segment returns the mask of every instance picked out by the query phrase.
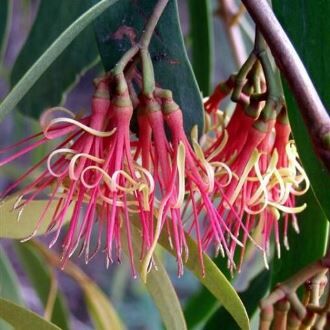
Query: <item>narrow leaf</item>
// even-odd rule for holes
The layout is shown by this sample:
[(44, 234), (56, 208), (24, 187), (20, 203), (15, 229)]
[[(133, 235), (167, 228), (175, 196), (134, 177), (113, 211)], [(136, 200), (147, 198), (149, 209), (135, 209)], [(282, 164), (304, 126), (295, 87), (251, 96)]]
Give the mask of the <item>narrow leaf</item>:
[[(19, 243), (15, 245), (19, 255), (24, 269), (27, 274), (41, 301), (44, 307), (46, 306), (51, 287), (51, 275), (46, 263), (44, 261), (28, 244), (23, 244)], [(51, 322), (57, 325), (63, 330), (69, 329), (68, 308), (65, 300), (63, 295), (59, 292), (57, 292), (55, 301), (52, 313)]]
[[(92, 26), (88, 26), (63, 52), (50, 66), (47, 70), (27, 93), (18, 105), (19, 110), (25, 114), (37, 118), (46, 107), (53, 106), (60, 104), (65, 94), (77, 81), (80, 75), (98, 60), (99, 56), (95, 38)], [(65, 1), (43, 1), (40, 3), (37, 15), (28, 37), (24, 45), (17, 58), (11, 73), (11, 84), (15, 85), (18, 81), (29, 68), (67, 27), (90, 7), (90, 0), (84, 0), (78, 1), (72, 0)], [(55, 19), (50, 20), (50, 12)]]
[[(247, 310), (250, 319), (252, 318), (258, 307), (261, 300), (269, 289), (270, 285), (271, 272), (269, 270), (265, 270), (252, 280), (248, 288), (243, 293), (238, 293)], [(215, 330), (219, 329), (219, 324), (223, 324), (226, 325), (226, 328), (233, 330), (237, 329), (238, 330), (240, 329), (234, 321), (232, 317), (222, 308), (220, 308), (205, 325), (205, 329), (211, 330)]]
[[(159, 311), (162, 320), (166, 329), (177, 330), (185, 330), (187, 328), (180, 303), (171, 281), (168, 276), (166, 271), (160, 260), (155, 255), (154, 261), (157, 266), (157, 270), (153, 269), (149, 272), (147, 282), (145, 285), (150, 295), (154, 301)], [(132, 242), (134, 251), (139, 251), (141, 244), (141, 235), (136, 228), (132, 228)], [(139, 272), (141, 271), (141, 262), (135, 253), (135, 264)], [(122, 240), (126, 242), (123, 246), (127, 255), (128, 253), (126, 235), (122, 233)]]
[(23, 305), (23, 302), (16, 273), (11, 264), (7, 256), (1, 247), (0, 250), (0, 297), (7, 299), (20, 305)]
[[(88, 312), (89, 312), (96, 330), (102, 330), (106, 329), (113, 330), (120, 330), (125, 328), (111, 303), (95, 282), (84, 273), (80, 268), (70, 261), (67, 261), (66, 265), (63, 271), (75, 280), (82, 290), (84, 294)], [(60, 257), (55, 253), (36, 241), (30, 241), (28, 244), (36, 251), (42, 255), (52, 265), (57, 268), (60, 263)]]
[[(328, 226), (326, 218), (330, 219), (329, 193), (330, 189), (330, 177), (327, 171), (317, 158), (297, 105), (287, 85), (285, 85), (285, 94), (287, 102), (290, 121), (296, 143), (304, 166), (313, 186), (313, 190), (318, 200), (314, 196), (312, 190), (298, 202), (300, 203), (307, 202), (307, 209), (299, 215), (298, 222), (301, 232), (299, 236), (291, 230), (289, 234), (290, 251), (282, 253), (282, 259), (274, 261), (272, 279), (272, 286), (289, 278), (306, 265), (320, 258), (325, 251), (328, 234)], [(323, 101), (329, 110), (330, 96), (328, 90), (330, 82), (330, 65), (328, 59), (330, 55), (330, 47), (325, 36), (330, 27), (330, 23), (327, 13), (330, 9), (330, 3), (326, 1), (308, 2), (301, 0), (294, 0), (287, 2), (273, 0), (274, 10), (305, 65)]]
[(61, 34), (47, 49), (29, 69), (24, 75), (16, 84), (0, 105), (0, 121), (2, 121), (7, 114), (16, 107), (16, 106), (41, 76), (58, 57), (85, 28), (97, 17), (102, 14), (103, 11), (119, 0), (103, 0), (92, 7), (82, 15), (65, 30)]
[[(205, 254), (203, 255), (206, 275), (202, 278), (201, 271), (201, 267), (199, 262), (198, 247), (191, 237), (187, 237), (187, 242), (189, 250), (189, 258), (186, 267), (191, 270), (200, 281), (217, 299), (220, 303), (232, 316), (241, 329), (249, 329), (249, 319), (247, 313), (243, 304), (236, 291), (226, 277), (209, 257)], [(160, 240), (160, 244), (171, 253), (174, 254), (174, 252), (169, 245), (168, 240), (165, 234), (162, 234)]]
[(8, 37), (9, 27), (11, 21), (12, 3), (10, 0), (3, 0), (1, 1), (0, 12), (0, 66), (2, 63), (5, 52), (7, 44)]
[(40, 316), (33, 312), (11, 302), (7, 300), (0, 298), (0, 318), (1, 318), (13, 326), (17, 330), (37, 329), (48, 330), (61, 330), (60, 328), (53, 324), (44, 320)]
[[(330, 81), (330, 44), (327, 37), (330, 29), (330, 21), (328, 15), (330, 11), (330, 2), (326, 0), (314, 1), (295, 0), (287, 1), (273, 0), (274, 10), (290, 39), (293, 43), (314, 83), (320, 96), (329, 112), (330, 106), (330, 95), (329, 91)], [(330, 181), (330, 175), (315, 154), (314, 148), (310, 140), (305, 126), (293, 96), (288, 87), (285, 84), (285, 94), (287, 102), (290, 121), (292, 128), (294, 137), (305, 169), (311, 181), (315, 193), (328, 219), (330, 219), (330, 205), (329, 201)]]
[[(228, 311), (242, 329), (249, 329), (249, 320), (244, 306), (235, 290), (225, 276), (208, 256), (204, 254), (204, 261), (206, 276), (202, 278), (199, 260), (199, 255), (196, 243), (189, 237), (187, 237), (187, 242), (189, 250), (190, 256), (186, 266), (198, 277), (200, 281), (217, 299)], [(165, 234), (162, 234), (160, 240), (161, 245), (174, 255), (174, 251), (171, 248)], [(21, 238), (20, 233), (14, 230), (9, 237), (16, 238)], [(45, 206), (45, 202), (33, 202), (38, 203), (41, 208)], [(34, 210), (34, 215), (36, 218), (41, 211)], [(0, 237), (3, 236), (4, 231), (0, 230)], [(95, 293), (89, 298), (94, 300)], [(94, 307), (102, 308), (97, 303)], [(0, 221), (2, 221), (4, 217), (0, 217)], [(6, 229), (5, 233), (11, 232)], [(9, 227), (7, 226), (0, 226), (0, 228), (5, 227)], [(28, 209), (32, 212), (33, 208)], [(14, 216), (12, 220), (16, 220)], [(46, 218), (45, 220), (50, 220)]]
[(201, 90), (205, 96), (209, 95), (212, 80), (213, 58), (213, 42), (214, 38), (213, 34), (212, 17), (213, 14), (210, 0), (201, 0), (197, 1), (193, 0), (188, 0), (190, 20), (190, 34), (192, 57), (192, 65), (199, 85)]
[[(0, 297), (7, 299), (20, 305), (23, 305), (23, 301), (21, 295), (18, 279), (14, 270), (11, 265), (10, 261), (5, 253), (1, 247), (0, 250)], [(10, 326), (2, 320), (0, 318), (0, 330), (11, 330)]]
[[(37, 223), (47, 203), (47, 201), (42, 200), (29, 202), (28, 205), (23, 208), (21, 212), (18, 210), (13, 210), (17, 196), (6, 199), (0, 205), (0, 238), (22, 239), (26, 238), (34, 232)], [(39, 235), (45, 233), (51, 221), (53, 215), (56, 209), (56, 200), (50, 206), (42, 223), (37, 233)], [(68, 222), (71, 216), (73, 208), (71, 207), (68, 211), (64, 219), (64, 223)]]
[(103, 329), (115, 330), (126, 329), (123, 325), (116, 312), (110, 303), (108, 299), (100, 289), (94, 282), (88, 282), (84, 283), (80, 282), (80, 284), (84, 292), (88, 310), (90, 314), (96, 330), (105, 330)]
[[(156, 84), (163, 88), (171, 89), (173, 91), (175, 100), (180, 106), (183, 112), (186, 132), (189, 136), (193, 126), (197, 124), (199, 127), (199, 132), (202, 132), (203, 124), (203, 110), (201, 96), (187, 56), (183, 41), (179, 20), (176, 0), (170, 0), (166, 8), (159, 21), (151, 41), (150, 50), (151, 57), (154, 67), (156, 79)], [(154, 7), (157, 1), (143, 0), (134, 1), (120, 0), (111, 10), (107, 10), (96, 22), (95, 27), (101, 58), (106, 70), (112, 69), (124, 53), (130, 48), (132, 44), (137, 42)]]
[[(204, 286), (194, 295), (190, 298), (186, 305), (184, 312), (186, 318), (187, 324), (189, 329), (199, 329), (201, 325), (206, 323), (218, 309), (220, 305), (220, 303), (212, 293)], [(220, 256), (218, 256), (213, 260), (217, 267), (222, 270), (223, 273), (229, 281), (233, 282), (234, 279), (231, 276), (226, 264), (226, 260)]]

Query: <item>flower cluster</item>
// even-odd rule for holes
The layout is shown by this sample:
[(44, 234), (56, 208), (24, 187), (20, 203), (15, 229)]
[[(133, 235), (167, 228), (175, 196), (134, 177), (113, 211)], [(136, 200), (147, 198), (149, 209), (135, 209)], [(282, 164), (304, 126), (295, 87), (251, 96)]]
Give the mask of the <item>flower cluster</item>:
[[(277, 116), (268, 116), (261, 103), (251, 102), (247, 105), (237, 104), (233, 115), (229, 117), (218, 110), (219, 101), (227, 94), (218, 88), (205, 104), (206, 112), (205, 131), (199, 141), (196, 127), (189, 138), (185, 134), (183, 113), (174, 100), (171, 91), (157, 88), (151, 93), (137, 96), (132, 82), (122, 72), (97, 81), (90, 114), (81, 118), (64, 108), (58, 107), (47, 110), (41, 117), (41, 132), (1, 151), (3, 153), (22, 148), (0, 161), (0, 168), (49, 141), (60, 140), (55, 148), (23, 174), (3, 192), (3, 198), (16, 190), (34, 173), (39, 172), (35, 179), (17, 192), (17, 199), (14, 208), (21, 211), (30, 201), (48, 196), (44, 211), (40, 215), (35, 230), (27, 239), (33, 238), (44, 220), (51, 204), (56, 203), (56, 208), (49, 225), (49, 230), (56, 230), (51, 246), (58, 241), (65, 219), (69, 217), (69, 225), (62, 242), (63, 264), (76, 251), (84, 255), (87, 262), (102, 248), (106, 255), (107, 264), (120, 259), (123, 239), (127, 242), (133, 276), (136, 276), (132, 238), (132, 225), (136, 222), (140, 229), (142, 244), (139, 254), (142, 262), (142, 277), (146, 277), (148, 270), (154, 265), (153, 254), (161, 233), (165, 234), (176, 254), (179, 276), (183, 275), (183, 265), (189, 254), (186, 235), (193, 235), (197, 242), (202, 271), (204, 275), (203, 252), (211, 248), (227, 257), (230, 269), (236, 268), (235, 255), (236, 247), (240, 245), (242, 259), (248, 238), (267, 254), (272, 231), (279, 251), (279, 220), (282, 213), (284, 220), (284, 239), (287, 247), (287, 231), (289, 219), (298, 229), (295, 214), (301, 212), (306, 206), (295, 206), (295, 196), (302, 194), (309, 188), (308, 179), (298, 160), (298, 156), (293, 142), (289, 140), (290, 130), (284, 110)], [(91, 236), (97, 226), (97, 237), (93, 249)], [(131, 131), (133, 117), (137, 124), (136, 134)]]
[[(278, 255), (280, 258), (280, 238), (279, 221), (282, 215), (284, 221), (283, 228), (283, 237), (285, 248), (289, 248), (287, 236), (288, 226), (290, 218), (295, 231), (299, 231), (296, 214), (301, 212), (306, 208), (306, 204), (295, 206), (295, 197), (304, 194), (309, 188), (309, 181), (304, 170), (299, 162), (296, 148), (293, 140), (290, 140), (290, 127), (284, 107), (280, 108), (279, 114), (276, 108), (267, 108), (263, 103), (251, 100), (246, 104), (237, 103), (233, 114), (229, 120), (228, 124), (223, 120), (215, 135), (209, 130), (203, 140), (205, 152), (205, 156), (210, 162), (219, 161), (226, 163), (232, 172), (232, 179), (229, 185), (224, 188), (219, 185), (218, 190), (219, 195), (218, 212), (225, 215), (227, 224), (235, 236), (240, 237), (244, 246), (241, 253), (240, 264), (244, 255), (247, 239), (252, 232), (255, 237), (254, 241), (264, 253), (265, 264), (268, 268), (267, 259), (271, 235), (273, 232)], [(219, 104), (225, 95), (221, 98), (211, 97), (206, 104), (209, 112), (217, 113)], [(231, 245), (231, 254), (236, 249), (235, 241)], [(216, 117), (211, 115), (209, 121)], [(226, 118), (226, 114), (222, 114), (222, 118)]]

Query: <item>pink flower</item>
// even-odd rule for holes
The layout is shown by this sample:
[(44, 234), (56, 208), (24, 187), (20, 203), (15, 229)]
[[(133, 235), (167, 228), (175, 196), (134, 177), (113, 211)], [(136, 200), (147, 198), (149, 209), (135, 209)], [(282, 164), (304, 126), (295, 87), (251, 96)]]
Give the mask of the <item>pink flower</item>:
[[(305, 193), (309, 185), (308, 180), (301, 166), (297, 160), (298, 155), (295, 150), (291, 150), (288, 138), (290, 131), (289, 127), (282, 127), (278, 121), (275, 127), (275, 120), (268, 117), (263, 114), (259, 116), (259, 106), (253, 109), (253, 104), (244, 110), (241, 106), (237, 105), (234, 113), (227, 127), (223, 128), (223, 134), (214, 139), (213, 143), (207, 144), (205, 154), (209, 162), (220, 161), (226, 162), (232, 172), (233, 177), (230, 183), (224, 186), (225, 179), (220, 176), (216, 182), (214, 191), (221, 198), (218, 207), (218, 212), (223, 215), (230, 230), (237, 237), (241, 235), (244, 247), (241, 253), (240, 264), (244, 255), (245, 247), (248, 236), (263, 251), (266, 267), (267, 263), (266, 255), (268, 250), (271, 234), (274, 233), (277, 249), (280, 256), (280, 238), (278, 222), (280, 215), (280, 211), (284, 213), (284, 240), (286, 245), (286, 237), (288, 217), (291, 213), (295, 225), (295, 214), (303, 211), (306, 205), (295, 207), (294, 194)], [(261, 233), (261, 240), (258, 244), (250, 237), (258, 229)], [(234, 255), (237, 243), (232, 240), (229, 252)], [(299, 185), (306, 180), (306, 187), (302, 189)], [(291, 159), (291, 169), (289, 169), (288, 159)]]
[[(189, 231), (195, 230), (195, 234), (200, 254), (200, 259), (203, 275), (204, 271), (202, 252), (207, 249), (212, 240), (216, 250), (226, 251), (227, 255), (233, 264), (233, 259), (227, 247), (227, 239), (231, 238), (239, 243), (237, 239), (232, 236), (225, 222), (214, 206), (212, 200), (212, 195), (214, 183), (214, 174), (219, 165), (213, 166), (207, 162), (197, 141), (193, 139), (193, 148), (190, 144), (184, 131), (182, 113), (177, 104), (173, 101), (171, 91), (158, 91), (156, 97), (144, 100), (145, 106), (139, 115), (139, 126), (146, 134), (140, 150), (144, 164), (149, 165), (148, 169), (152, 172), (159, 190), (158, 198), (159, 202), (157, 209), (157, 218), (153, 244), (144, 261), (145, 272), (151, 261), (152, 255), (161, 232), (165, 225), (171, 243), (177, 255), (179, 277), (183, 274), (183, 252), (185, 252), (185, 257), (188, 258), (188, 248), (186, 243), (184, 227), (184, 214), (188, 207), (188, 202), (192, 210), (192, 219)], [(203, 238), (204, 230), (208, 226), (212, 228), (212, 237)], [(199, 217), (205, 212), (205, 220), (209, 225), (201, 226)], [(165, 125), (169, 128), (169, 139), (165, 132)]]
[[(98, 166), (90, 166), (85, 168), (82, 174), (82, 179), (88, 188), (93, 199), (101, 201), (101, 217), (106, 225), (106, 244), (105, 248), (107, 255), (107, 261), (113, 262), (112, 252), (113, 242), (115, 242), (117, 259), (120, 259), (121, 249), (121, 239), (120, 235), (121, 227), (124, 226), (126, 231), (129, 253), (133, 276), (136, 276), (135, 265), (134, 267), (130, 214), (134, 213), (138, 215), (141, 223), (143, 243), (142, 254), (144, 249), (149, 248), (151, 243), (150, 231), (152, 210), (154, 185), (154, 179), (146, 169), (135, 161), (133, 157), (133, 151), (131, 148), (130, 123), (133, 113), (133, 109), (126, 84), (122, 76), (119, 84), (123, 90), (117, 91), (111, 102), (109, 113), (109, 129), (116, 129), (115, 133), (104, 142), (103, 150), (104, 156), (102, 164)], [(92, 175), (92, 180), (87, 179)]]
[[(1, 161), (0, 166), (3, 166), (20, 157), (41, 145), (49, 141), (62, 138), (62, 142), (51, 152), (44, 157), (30, 169), (23, 174), (12, 184), (5, 191), (2, 196), (6, 196), (24, 182), (34, 172), (47, 163), (47, 168), (34, 180), (17, 193), (19, 197), (14, 207), (16, 209), (24, 208), (31, 200), (42, 198), (43, 194), (48, 194), (49, 198), (36, 226), (35, 231), (24, 240), (32, 238), (37, 232), (52, 202), (56, 200), (57, 204), (56, 210), (52, 217), (49, 229), (56, 227), (56, 234), (50, 245), (56, 244), (64, 219), (67, 215), (70, 205), (74, 204), (73, 212), (71, 216), (70, 226), (63, 243), (64, 251), (64, 259), (74, 251), (73, 237), (77, 229), (79, 216), (82, 204), (88, 194), (84, 186), (79, 179), (83, 169), (92, 164), (100, 163), (103, 155), (102, 140), (106, 137), (112, 135), (113, 131), (105, 131), (105, 119), (109, 106), (109, 97), (106, 85), (102, 83), (98, 87), (93, 99), (92, 114), (81, 119), (76, 119), (74, 114), (68, 110), (58, 107), (47, 110), (42, 116), (40, 122), (44, 130), (0, 152), (2, 153), (25, 144), (31, 143), (19, 151)], [(54, 113), (64, 113), (67, 117), (50, 118)], [(86, 243), (90, 240), (86, 237)]]
[[(61, 138), (65, 140), (59, 144), (48, 154), (7, 188), (3, 194), (4, 198), (27, 179), (35, 171), (46, 163), (47, 167), (36, 179), (19, 191), (15, 209), (21, 209), (32, 200), (42, 198), (44, 194), (48, 194), (49, 198), (36, 226), (35, 230), (26, 240), (32, 238), (37, 232), (52, 202), (56, 202), (56, 209), (52, 217), (49, 229), (56, 227), (55, 236), (49, 246), (53, 246), (58, 239), (65, 217), (70, 216), (69, 227), (63, 241), (63, 262), (75, 252), (81, 242), (80, 254), (84, 252), (87, 263), (101, 247), (103, 231), (106, 226), (106, 243), (107, 260), (112, 262), (112, 246), (115, 241), (118, 260), (120, 255), (121, 245), (120, 229), (123, 225), (126, 229), (133, 274), (137, 275), (134, 268), (129, 213), (138, 213), (142, 223), (143, 240), (147, 247), (150, 245), (149, 233), (150, 207), (152, 203), (153, 185), (153, 179), (147, 171), (133, 160), (130, 147), (130, 135), (129, 126), (133, 110), (126, 88), (123, 92), (116, 93), (110, 102), (108, 84), (100, 80), (92, 102), (92, 114), (81, 119), (76, 119), (71, 112), (63, 108), (55, 108), (47, 110), (41, 117), (42, 132), (37, 134), (1, 151), (3, 153), (30, 142), (28, 146), (1, 161), (0, 166), (7, 164), (50, 140)], [(91, 233), (96, 224), (98, 224), (98, 237), (94, 253), (90, 253)], [(50, 118), (53, 114), (59, 112), (65, 113), (67, 117)], [(126, 85), (123, 77), (119, 77), (122, 87)]]

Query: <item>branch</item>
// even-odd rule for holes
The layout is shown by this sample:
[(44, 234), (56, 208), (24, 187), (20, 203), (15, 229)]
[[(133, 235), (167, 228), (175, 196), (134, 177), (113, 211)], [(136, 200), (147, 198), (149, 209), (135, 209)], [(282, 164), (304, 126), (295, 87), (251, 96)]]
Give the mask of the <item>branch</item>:
[[(246, 49), (243, 38), (242, 39), (241, 31), (238, 25), (238, 22), (234, 22), (236, 24), (233, 24), (233, 20), (237, 11), (236, 5), (233, 1), (229, 0), (219, 0), (219, 9), (217, 13), (223, 21), (224, 26), (228, 39), (235, 61), (237, 68), (241, 67), (247, 57)], [(238, 21), (240, 18), (238, 16)]]
[(311, 138), (313, 142), (319, 157), (330, 172), (330, 118), (310, 78), (303, 64), (290, 41), (266, 0), (242, 0), (248, 11), (263, 35), (273, 55), (278, 66), (286, 80), (295, 98)]

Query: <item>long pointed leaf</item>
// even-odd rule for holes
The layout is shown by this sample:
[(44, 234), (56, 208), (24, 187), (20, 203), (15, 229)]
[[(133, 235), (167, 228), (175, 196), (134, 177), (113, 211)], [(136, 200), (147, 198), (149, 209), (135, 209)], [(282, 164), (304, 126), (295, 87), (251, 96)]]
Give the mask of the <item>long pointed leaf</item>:
[[(293, 0), (287, 1), (275, 0), (273, 3), (274, 10), (285, 30), (300, 56), (310, 75), (329, 113), (330, 105), (330, 95), (329, 91), (330, 81), (330, 44), (328, 40), (328, 33), (330, 29), (330, 21), (328, 16), (330, 11), (330, 2), (326, 0), (311, 1), (299, 0)], [(293, 96), (285, 84), (285, 94), (287, 102), (290, 121), (295, 139), (303, 164), (312, 184), (315, 193), (328, 219), (330, 220), (330, 205), (329, 201), (330, 181), (330, 175), (315, 154), (314, 148), (308, 136), (307, 130), (305, 126)]]
[(213, 25), (212, 18), (213, 14), (212, 9), (212, 5), (210, 0), (188, 0), (190, 19), (190, 33), (192, 56), (192, 61), (193, 69), (202, 92), (205, 96), (209, 95), (212, 80), (213, 58)]
[[(150, 52), (154, 67), (156, 79), (156, 82), (160, 87), (170, 89), (173, 91), (175, 101), (179, 104), (183, 112), (185, 128), (190, 137), (191, 130), (194, 125), (198, 125), (201, 133), (203, 126), (203, 110), (201, 96), (190, 64), (186, 52), (181, 31), (176, 0), (170, 0), (165, 9), (158, 23), (152, 38), (150, 48)], [(121, 0), (111, 10), (107, 10), (100, 18), (96, 20), (95, 29), (97, 36), (101, 58), (106, 70), (112, 69), (121, 57), (131, 46), (131, 40), (137, 42), (154, 7), (157, 2), (156, 0), (139, 0), (135, 1)]]
[(15, 108), (15, 107), (41, 76), (58, 57), (83, 30), (97, 17), (109, 7), (119, 0), (103, 0), (92, 7), (71, 24), (51, 45), (28, 70), (2, 102), (0, 105), (0, 121), (2, 121), (7, 114)]
[(40, 316), (33, 312), (11, 302), (7, 300), (0, 298), (0, 317), (13, 326), (15, 330), (39, 329), (46, 330), (62, 330), (51, 323), (44, 320)]
[[(1, 247), (0, 250), (0, 297), (7, 299), (11, 301), (20, 305), (24, 305), (21, 295), (18, 279), (14, 270), (7, 256)], [(0, 319), (0, 330), (11, 330), (10, 326), (6, 324)]]
[[(249, 319), (247, 313), (243, 304), (236, 291), (226, 277), (209, 257), (205, 254), (203, 255), (206, 275), (202, 278), (197, 245), (190, 237), (187, 237), (187, 242), (189, 250), (189, 258), (187, 262), (186, 267), (191, 270), (200, 281), (217, 299), (220, 303), (232, 316), (241, 329), (249, 329)], [(165, 234), (162, 234), (160, 240), (160, 244), (171, 253), (174, 254), (174, 252), (171, 248)]]
[(4, 298), (14, 302), (20, 305), (23, 305), (23, 301), (20, 290), (17, 276), (7, 256), (1, 247), (0, 250), (0, 297)]
[(1, 66), (2, 62), (5, 52), (7, 44), (8, 36), (9, 28), (8, 30), (11, 20), (11, 18), (12, 4), (10, 0), (2, 0), (0, 8), (0, 64)]
[[(4, 238), (19, 239), (24, 239), (33, 233), (37, 223), (46, 205), (47, 201), (42, 200), (38, 201), (32, 201), (20, 211), (13, 210), (15, 203), (17, 197), (13, 197), (6, 200), (0, 204), (0, 237)], [(56, 209), (56, 202), (53, 202), (50, 206), (42, 223), (37, 233), (39, 235), (45, 233), (50, 223), (52, 216)], [(71, 207), (68, 211), (63, 223), (66, 223), (70, 218), (73, 208)]]
[[(271, 273), (269, 270), (265, 270), (256, 277), (256, 278), (252, 280), (249, 286), (245, 291), (240, 293), (239, 295), (243, 302), (247, 310), (250, 320), (256, 312), (260, 301), (263, 298), (270, 286)], [(235, 330), (235, 329), (239, 330), (232, 317), (222, 308), (220, 308), (205, 325), (205, 329), (212, 330), (219, 330), (219, 324), (225, 324), (227, 329)]]
[[(51, 278), (47, 265), (33, 249), (27, 244), (23, 244), (19, 243), (15, 246), (19, 255), (24, 269), (27, 274), (41, 301), (44, 307), (46, 307), (47, 302), (49, 294), (51, 287)], [(51, 322), (57, 325), (63, 330), (69, 329), (68, 308), (65, 300), (63, 295), (59, 292), (57, 292), (53, 309), (52, 313)]]
[[(188, 328), (185, 321), (180, 303), (174, 288), (161, 261), (155, 256), (154, 261), (157, 266), (157, 271), (153, 268), (148, 275), (147, 283), (145, 284), (146, 288), (154, 301), (158, 309), (166, 329), (177, 330), (184, 330)], [(141, 244), (141, 236), (136, 228), (132, 228), (132, 237), (133, 247), (135, 251), (139, 251)], [(135, 253), (135, 264), (139, 272), (141, 271), (141, 263)], [(128, 253), (127, 244), (124, 244), (126, 254)], [(122, 237), (123, 241), (127, 239), (123, 233)]]
[[(67, 261), (66, 265), (63, 271), (75, 280), (82, 290), (83, 291), (88, 311), (90, 315), (96, 330), (102, 330), (106, 329), (113, 330), (122, 330), (124, 327), (117, 313), (109, 300), (95, 282), (83, 272), (80, 268), (70, 261)], [(34, 251), (42, 255), (51, 264), (57, 267), (60, 263), (60, 257), (55, 253), (36, 241), (32, 241), (28, 243)]]
[[(100, 59), (92, 26), (88, 26), (63, 52), (50, 66), (46, 71), (23, 98), (18, 105), (18, 109), (24, 114), (38, 118), (40, 114), (46, 107), (55, 106), (61, 103), (65, 93), (78, 81), (80, 75)], [(24, 45), (17, 58), (11, 73), (11, 86), (15, 85), (18, 81), (29, 68), (38, 58), (65, 29), (91, 6), (89, 0), (67, 0), (65, 1), (41, 1), (36, 17), (28, 37)], [(50, 19), (50, 12), (52, 15)]]

